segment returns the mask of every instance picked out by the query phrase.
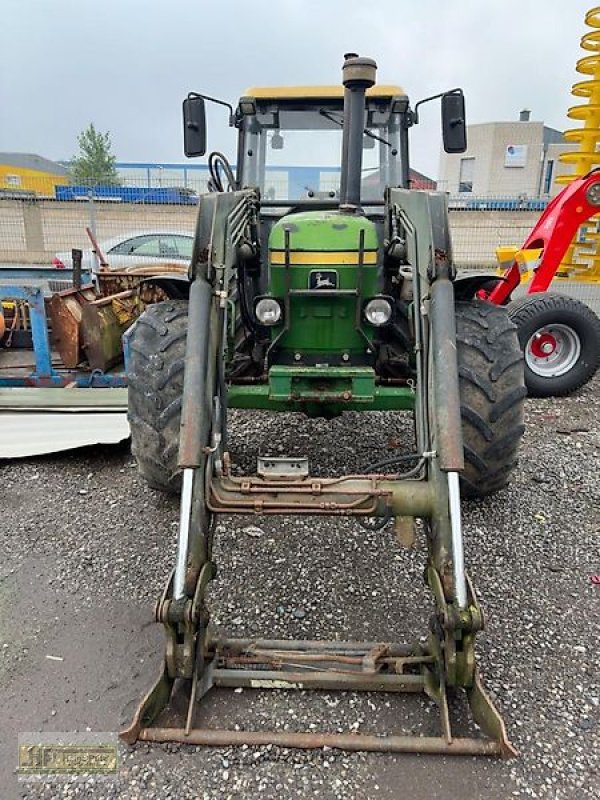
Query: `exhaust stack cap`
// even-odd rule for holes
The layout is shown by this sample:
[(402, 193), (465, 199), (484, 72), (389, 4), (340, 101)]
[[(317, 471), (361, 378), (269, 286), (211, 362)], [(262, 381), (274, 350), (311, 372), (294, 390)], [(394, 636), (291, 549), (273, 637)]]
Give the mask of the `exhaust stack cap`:
[(342, 70), (342, 81), (345, 88), (352, 89), (366, 89), (371, 87), (375, 84), (377, 67), (376, 62), (372, 59), (359, 56), (353, 53), (346, 54)]

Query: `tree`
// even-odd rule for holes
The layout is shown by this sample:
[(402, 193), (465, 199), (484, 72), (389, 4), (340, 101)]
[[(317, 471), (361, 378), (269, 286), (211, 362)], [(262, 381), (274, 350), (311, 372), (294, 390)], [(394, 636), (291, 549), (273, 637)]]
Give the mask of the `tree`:
[(76, 184), (90, 184), (119, 185), (118, 175), (115, 166), (116, 158), (111, 152), (111, 146), (110, 134), (97, 131), (93, 123), (79, 134), (78, 141), (80, 153), (71, 160), (71, 175)]

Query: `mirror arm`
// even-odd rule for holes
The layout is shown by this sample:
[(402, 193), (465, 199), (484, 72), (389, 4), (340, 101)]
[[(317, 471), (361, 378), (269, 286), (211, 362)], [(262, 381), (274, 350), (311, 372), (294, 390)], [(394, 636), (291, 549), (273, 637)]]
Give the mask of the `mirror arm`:
[(463, 90), (460, 88), (455, 88), (432, 96), (424, 98), (417, 102), (412, 113), (412, 124), (418, 124), (419, 120), (418, 114), (418, 110), (419, 106), (434, 100), (439, 99), (447, 95), (458, 94), (463, 94)]
[[(211, 102), (227, 107), (229, 110), (229, 122), (230, 126), (233, 126), (235, 121), (235, 115), (233, 106), (229, 103), (216, 98), (199, 93), (195, 92), (189, 92), (187, 96), (188, 98), (198, 97)], [(190, 123), (188, 123), (188, 127), (190, 127)]]

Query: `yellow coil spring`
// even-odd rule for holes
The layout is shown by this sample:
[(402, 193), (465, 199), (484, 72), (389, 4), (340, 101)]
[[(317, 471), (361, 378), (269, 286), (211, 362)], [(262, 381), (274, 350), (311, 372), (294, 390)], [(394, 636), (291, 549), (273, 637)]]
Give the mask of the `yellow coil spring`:
[[(561, 162), (573, 165), (574, 170), (570, 175), (560, 176), (556, 179), (556, 183), (569, 183), (575, 178), (585, 175), (594, 167), (600, 165), (600, 152), (596, 149), (600, 138), (600, 7), (594, 7), (586, 14), (585, 22), (592, 30), (586, 32), (581, 39), (581, 48), (593, 54), (585, 56), (578, 61), (576, 67), (577, 72), (586, 76), (586, 80), (575, 83), (572, 88), (572, 95), (577, 98), (584, 98), (588, 102), (568, 108), (568, 117), (583, 124), (580, 128), (568, 130), (564, 135), (566, 141), (578, 144), (577, 151), (562, 153), (560, 157)], [(600, 281), (600, 215), (596, 215), (580, 227), (561, 264), (559, 274), (568, 275), (571, 279), (587, 281)]]

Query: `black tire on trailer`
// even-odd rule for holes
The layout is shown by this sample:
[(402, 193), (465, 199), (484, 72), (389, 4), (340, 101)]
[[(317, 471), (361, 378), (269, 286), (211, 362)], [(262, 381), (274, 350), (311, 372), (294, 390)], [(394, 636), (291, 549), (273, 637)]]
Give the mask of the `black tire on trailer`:
[(461, 478), (461, 492), (464, 497), (485, 497), (506, 486), (517, 463), (520, 441), (524, 431), (524, 399), (526, 395), (523, 373), (523, 358), (520, 348), (515, 325), (510, 321), (506, 309), (480, 300), (456, 303), (457, 352), (465, 465)]
[(519, 340), (525, 356), (525, 380), (529, 395), (540, 397), (568, 395), (584, 385), (595, 373), (600, 365), (600, 319), (588, 306), (574, 298), (555, 293), (543, 292), (525, 296), (510, 303), (507, 308), (512, 321), (517, 325)]
[(179, 435), (188, 313), (188, 302), (183, 300), (168, 300), (148, 307), (140, 316), (130, 334), (128, 370), (128, 419), (130, 424), (132, 452), (137, 462), (139, 470), (151, 487), (167, 492), (178, 493), (181, 487), (181, 476), (177, 468)]

